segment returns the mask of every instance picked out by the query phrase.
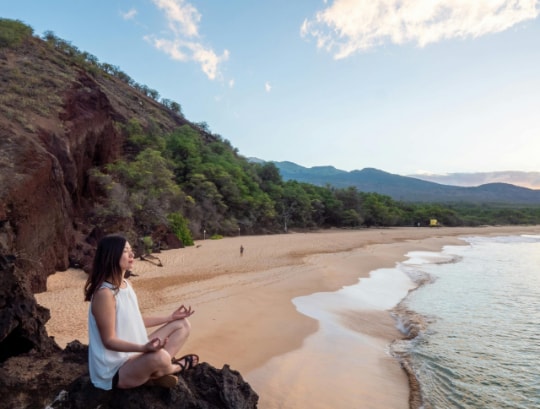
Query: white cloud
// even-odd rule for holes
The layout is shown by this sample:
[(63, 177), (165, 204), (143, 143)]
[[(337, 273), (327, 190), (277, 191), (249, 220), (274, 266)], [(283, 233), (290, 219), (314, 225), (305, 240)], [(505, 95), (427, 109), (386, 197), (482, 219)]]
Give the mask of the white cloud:
[(421, 46), (446, 39), (476, 37), (505, 30), (523, 21), (536, 18), (539, 13), (538, 6), (539, 0), (364, 0), (335, 0), (330, 6), (316, 13), (315, 18), (303, 21), (300, 34), (304, 37), (312, 36), (316, 39), (317, 47), (333, 53), (336, 59), (348, 57), (355, 52), (372, 48), (387, 42), (398, 44), (414, 42)]
[(212, 49), (207, 49), (198, 43), (191, 43), (190, 46), (194, 60), (200, 63), (204, 73), (211, 79), (216, 79), (218, 72), (218, 65), (223, 61), (228, 60), (229, 54), (228, 50), (225, 50), (221, 56), (218, 56)]
[(137, 14), (137, 10), (135, 9), (130, 9), (130, 10), (124, 13), (121, 13), (123, 19), (128, 20), (130, 20), (134, 18)]
[(169, 22), (169, 26), (173, 32), (180, 35), (184, 35), (188, 37), (198, 37), (198, 24), (201, 19), (201, 15), (195, 7), (183, 0), (152, 0), (155, 5), (160, 9), (164, 11)]
[(227, 60), (230, 54), (226, 49), (220, 57), (213, 50), (205, 48), (202, 44), (195, 42), (187, 41), (180, 39), (170, 40), (148, 36), (144, 38), (151, 43), (159, 50), (169, 55), (172, 59), (184, 62), (191, 61), (196, 61), (201, 65), (202, 71), (206, 74), (209, 79), (213, 80), (217, 78), (219, 74), (218, 66), (222, 62)]
[(155, 5), (164, 12), (167, 19), (172, 38), (159, 38), (154, 35), (144, 37), (158, 49), (169, 55), (173, 59), (184, 62), (191, 61), (197, 62), (209, 79), (214, 80), (220, 76), (219, 66), (222, 62), (227, 60), (229, 56), (228, 50), (224, 50), (222, 55), (217, 55), (211, 47), (206, 46), (201, 42), (196, 40), (199, 36), (199, 24), (201, 19), (201, 15), (196, 8), (185, 0), (151, 0)]
[(229, 87), (232, 88), (234, 87), (235, 83), (234, 79), (230, 79), (228, 82)]
[(269, 82), (266, 82), (265, 85), (265, 90), (266, 92), (270, 92), (272, 88), (272, 87)]

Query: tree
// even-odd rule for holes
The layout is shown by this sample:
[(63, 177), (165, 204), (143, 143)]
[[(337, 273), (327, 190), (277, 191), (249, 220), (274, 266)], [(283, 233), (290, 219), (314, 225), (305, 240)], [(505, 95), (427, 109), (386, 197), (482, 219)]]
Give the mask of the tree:
[(160, 152), (150, 149), (146, 149), (138, 155), (134, 161), (129, 163), (122, 160), (108, 166), (108, 170), (126, 187), (129, 193), (129, 205), (132, 210), (134, 219), (143, 232), (151, 231), (152, 227), (161, 224), (168, 224), (167, 215), (175, 209), (182, 200), (182, 192), (174, 180), (174, 175), (171, 169), (171, 165), (166, 159), (162, 157)]
[(184, 115), (182, 113), (181, 106), (180, 104), (174, 101), (172, 101), (170, 107), (171, 110), (176, 113), (180, 115)]
[(186, 182), (190, 174), (198, 172), (200, 166), (203, 161), (202, 154), (202, 144), (198, 132), (189, 126), (184, 125), (171, 134), (166, 139), (166, 148), (169, 156), (174, 164), (174, 170), (177, 183), (181, 184)]
[(257, 172), (261, 180), (261, 187), (265, 190), (269, 190), (275, 185), (281, 185), (283, 182), (279, 170), (275, 164), (270, 162), (268, 162), (262, 165), (258, 165)]

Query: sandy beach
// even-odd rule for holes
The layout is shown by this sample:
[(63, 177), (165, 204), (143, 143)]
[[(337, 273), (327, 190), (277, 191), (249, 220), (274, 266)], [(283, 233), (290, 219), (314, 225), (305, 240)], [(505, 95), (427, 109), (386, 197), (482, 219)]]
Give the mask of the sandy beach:
[[(391, 269), (411, 251), (440, 251), (443, 246), (465, 244), (459, 237), (483, 235), (540, 234), (540, 226), (503, 226), (470, 228), (406, 228), (343, 230), (263, 236), (243, 236), (218, 240), (196, 241), (195, 246), (154, 254), (162, 261), (162, 268), (149, 261), (136, 261), (132, 280), (143, 314), (169, 313), (180, 304), (191, 305), (196, 313), (191, 317), (192, 333), (183, 352), (196, 352), (205, 361), (218, 368), (226, 364), (239, 371), (260, 396), (259, 409), (292, 408), (378, 408), (390, 409), (409, 408), (409, 387), (407, 377), (397, 361), (388, 353), (388, 345), (400, 335), (388, 310), (398, 303), (414, 285), (411, 280), (382, 272), (379, 276), (370, 272)], [(74, 339), (87, 343), (87, 303), (83, 302), (84, 271), (69, 270), (49, 276), (47, 292), (36, 295), (38, 302), (52, 312), (46, 329), (62, 347)]]

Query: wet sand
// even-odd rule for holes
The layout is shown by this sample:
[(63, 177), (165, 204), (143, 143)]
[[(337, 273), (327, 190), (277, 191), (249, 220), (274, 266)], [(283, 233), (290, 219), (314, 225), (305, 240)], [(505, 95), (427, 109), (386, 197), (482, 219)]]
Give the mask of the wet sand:
[[(293, 408), (409, 408), (409, 386), (406, 374), (388, 351), (388, 344), (401, 336), (388, 310), (413, 287), (413, 283), (404, 281), (393, 288), (394, 279), (380, 279), (369, 274), (375, 270), (394, 267), (409, 251), (440, 251), (444, 245), (466, 244), (458, 237), (480, 235), (540, 234), (540, 226), (515, 227), (515, 226), (468, 228), (407, 228), (343, 230), (264, 236), (250, 236), (198, 241), (192, 247), (155, 254), (164, 265), (160, 267), (148, 261), (137, 261), (134, 270), (138, 276), (132, 278), (143, 314), (168, 313), (182, 303), (193, 307), (196, 312), (191, 318), (192, 334), (182, 352), (197, 352), (205, 362), (219, 368), (226, 364), (239, 371), (260, 396), (259, 409)], [(87, 304), (83, 300), (83, 286), (87, 275), (77, 270), (68, 270), (49, 277), (47, 292), (36, 295), (38, 302), (51, 310), (51, 318), (46, 329), (62, 347), (75, 338), (87, 344)], [(326, 295), (359, 283), (364, 292), (354, 294), (354, 305), (343, 301), (346, 297), (334, 297), (329, 302)], [(331, 312), (323, 312), (329, 306)], [(309, 316), (314, 307), (316, 312)]]

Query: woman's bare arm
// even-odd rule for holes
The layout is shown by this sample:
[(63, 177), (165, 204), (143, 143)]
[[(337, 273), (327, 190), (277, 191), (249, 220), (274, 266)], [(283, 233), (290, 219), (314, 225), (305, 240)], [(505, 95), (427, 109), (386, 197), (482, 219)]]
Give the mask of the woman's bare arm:
[(152, 339), (146, 344), (137, 344), (123, 340), (117, 337), (115, 329), (116, 323), (116, 309), (115, 298), (112, 290), (105, 288), (101, 288), (94, 294), (92, 302), (92, 313), (95, 317), (98, 329), (104, 346), (108, 349), (121, 352), (152, 352), (164, 347), (167, 341), (158, 339)]

